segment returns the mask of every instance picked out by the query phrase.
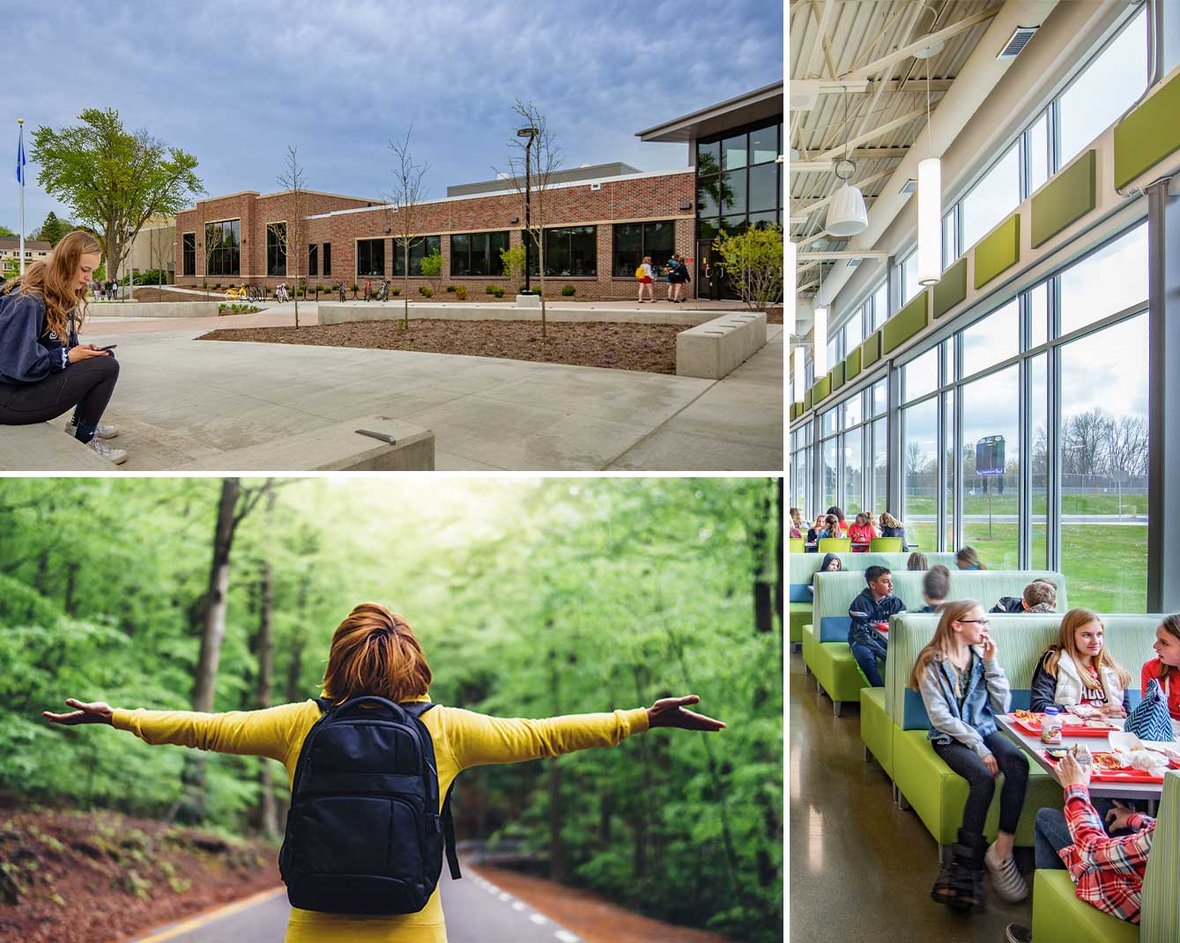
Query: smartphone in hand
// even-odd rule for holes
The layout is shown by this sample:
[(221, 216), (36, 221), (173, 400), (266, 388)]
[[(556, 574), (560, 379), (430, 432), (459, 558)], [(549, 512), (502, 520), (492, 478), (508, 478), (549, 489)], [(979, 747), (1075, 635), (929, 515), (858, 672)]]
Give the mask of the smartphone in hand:
[(113, 351), (118, 345), (114, 344), (105, 346), (97, 348), (102, 351), (108, 351), (106, 352)]

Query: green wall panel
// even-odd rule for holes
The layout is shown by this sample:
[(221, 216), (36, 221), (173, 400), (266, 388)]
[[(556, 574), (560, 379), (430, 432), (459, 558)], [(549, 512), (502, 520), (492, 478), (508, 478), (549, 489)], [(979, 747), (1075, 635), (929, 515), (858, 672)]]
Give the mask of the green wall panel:
[(1019, 215), (1013, 214), (977, 243), (973, 251), (975, 260), (974, 277), (974, 288), (979, 289), (1019, 261)]
[(858, 346), (848, 355), (844, 362), (845, 374), (846, 380), (850, 381), (860, 374), (861, 370), (861, 347)]
[(965, 257), (960, 259), (946, 270), (937, 284), (933, 287), (932, 294), (933, 318), (939, 318), (966, 298), (967, 286), (967, 261)]
[(831, 384), (829, 376), (825, 375), (814, 384), (812, 388), (812, 401), (813, 405), (817, 405), (830, 395), (831, 391)]
[(1180, 121), (1176, 120), (1180, 112), (1180, 75), (1178, 75), (1127, 116), (1114, 130), (1114, 174), (1116, 187), (1120, 189), (1180, 148)]
[(929, 293), (924, 289), (892, 317), (886, 321), (882, 328), (882, 353), (890, 353), (924, 329), (929, 322)]
[(1094, 209), (1096, 205), (1096, 151), (1090, 150), (1047, 184), (1032, 198), (1031, 211), (1031, 246), (1037, 248), (1069, 225)]
[(843, 387), (845, 381), (845, 374), (843, 361), (834, 367), (829, 372), (828, 377), (830, 381), (832, 393)]
[(881, 359), (881, 331), (879, 329), (868, 336), (861, 346), (862, 356), (862, 367), (867, 370), (871, 366)]
[(804, 406), (804, 411), (810, 410), (813, 405), (813, 389), (809, 389), (805, 391)]

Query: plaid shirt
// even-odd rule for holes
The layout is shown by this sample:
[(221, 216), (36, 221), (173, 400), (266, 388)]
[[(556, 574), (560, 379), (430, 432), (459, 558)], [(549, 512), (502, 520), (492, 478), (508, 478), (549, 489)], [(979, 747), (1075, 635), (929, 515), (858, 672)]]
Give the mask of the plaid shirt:
[(1134, 834), (1113, 838), (1108, 836), (1096, 811), (1091, 804), (1087, 787), (1080, 785), (1071, 785), (1065, 789), (1064, 815), (1074, 842), (1059, 852), (1076, 885), (1077, 897), (1105, 912), (1134, 924), (1139, 924), (1143, 878), (1155, 827), (1155, 819), (1142, 814), (1132, 814), (1128, 819), (1128, 826)]

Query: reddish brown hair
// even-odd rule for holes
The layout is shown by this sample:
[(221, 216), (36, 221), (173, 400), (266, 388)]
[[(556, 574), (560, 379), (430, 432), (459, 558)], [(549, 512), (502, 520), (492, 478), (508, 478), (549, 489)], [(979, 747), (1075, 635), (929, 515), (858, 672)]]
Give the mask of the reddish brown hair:
[(410, 625), (399, 615), (378, 604), (364, 603), (359, 605), (343, 620), (334, 633), (323, 683), (323, 697), (337, 703), (362, 694), (375, 695), (394, 701), (403, 701), (426, 695), (433, 675)]

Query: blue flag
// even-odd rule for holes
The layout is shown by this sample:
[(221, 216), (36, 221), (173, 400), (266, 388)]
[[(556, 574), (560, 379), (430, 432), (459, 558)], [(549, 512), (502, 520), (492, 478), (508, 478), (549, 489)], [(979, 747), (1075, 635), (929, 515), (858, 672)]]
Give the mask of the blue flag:
[(24, 168), (27, 163), (23, 143), (23, 124), (20, 129), (20, 133), (18, 149), (16, 175), (18, 182), (24, 185), (25, 181), (25, 175)]

